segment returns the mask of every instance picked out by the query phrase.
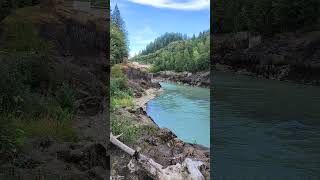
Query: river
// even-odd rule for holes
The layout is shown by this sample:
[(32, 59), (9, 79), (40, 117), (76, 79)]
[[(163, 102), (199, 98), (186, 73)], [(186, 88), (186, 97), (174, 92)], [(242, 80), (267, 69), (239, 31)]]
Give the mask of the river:
[(164, 92), (154, 99), (148, 102), (147, 107), (147, 113), (160, 127), (164, 128), (168, 128), (174, 132), (178, 137), (180, 139), (186, 142), (195, 143), (203, 145), (209, 148), (210, 144), (210, 93), (209, 89), (180, 85), (169, 83), (160, 83), (162, 88), (164, 89)]
[(271, 180), (284, 179), (318, 179), (320, 174), (320, 87), (311, 86), (256, 78), (225, 73), (214, 72), (213, 89), (212, 93), (213, 99), (212, 105), (213, 129), (211, 130), (213, 135), (213, 169), (214, 179), (273, 179)]

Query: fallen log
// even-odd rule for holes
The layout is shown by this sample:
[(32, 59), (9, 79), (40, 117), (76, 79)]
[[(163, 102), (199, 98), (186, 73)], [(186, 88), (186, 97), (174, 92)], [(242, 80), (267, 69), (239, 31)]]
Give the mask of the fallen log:
[(165, 168), (160, 164), (159, 164), (152, 159), (145, 156), (145, 155), (141, 154), (128, 146), (117, 139), (118, 138), (111, 133), (110, 138), (110, 142), (119, 148), (124, 151), (132, 157), (134, 158), (129, 162), (128, 167), (132, 173), (142, 168), (147, 172), (149, 176), (157, 180), (203, 180), (205, 179), (199, 170), (199, 168), (203, 163), (200, 161), (193, 161), (192, 159), (188, 158), (185, 159), (182, 164), (178, 163), (176, 165), (172, 165)]

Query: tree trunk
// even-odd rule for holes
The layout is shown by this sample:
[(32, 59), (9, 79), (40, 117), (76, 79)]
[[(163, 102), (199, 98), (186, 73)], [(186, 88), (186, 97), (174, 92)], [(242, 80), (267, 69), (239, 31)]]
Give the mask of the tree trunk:
[(198, 168), (203, 164), (201, 161), (194, 161), (189, 158), (185, 159), (182, 164), (178, 164), (169, 166), (165, 168), (161, 165), (154, 161), (154, 160), (143, 155), (129, 147), (120, 141), (111, 133), (110, 138), (110, 142), (134, 158), (129, 162), (128, 167), (132, 172), (138, 171), (141, 168), (148, 172), (148, 175), (153, 178), (159, 180), (205, 180), (204, 176), (201, 173)]

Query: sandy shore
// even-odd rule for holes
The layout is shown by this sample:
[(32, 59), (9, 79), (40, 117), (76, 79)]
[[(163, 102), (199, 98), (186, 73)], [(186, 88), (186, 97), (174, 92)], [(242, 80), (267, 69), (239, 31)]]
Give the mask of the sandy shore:
[(150, 88), (145, 91), (145, 93), (142, 97), (138, 98), (134, 98), (134, 103), (136, 107), (142, 107), (144, 111), (146, 111), (146, 107), (148, 102), (153, 99), (157, 96), (162, 92), (163, 92), (163, 89), (159, 88), (161, 89), (155, 88)]

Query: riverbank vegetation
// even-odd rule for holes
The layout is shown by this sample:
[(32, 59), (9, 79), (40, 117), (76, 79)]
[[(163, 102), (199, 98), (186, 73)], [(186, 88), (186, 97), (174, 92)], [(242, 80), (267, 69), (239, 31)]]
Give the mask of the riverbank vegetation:
[(50, 65), (52, 61), (51, 53), (56, 49), (54, 43), (41, 37), (34, 25), (30, 22), (22, 20), (15, 16), (10, 16), (2, 21), (1, 29), (2, 29), (0, 48), (0, 139), (0, 152), (1, 156), (14, 156), (23, 144), (26, 138), (37, 137), (51, 137), (58, 141), (76, 141), (77, 139), (75, 132), (71, 125), (74, 114), (74, 89), (65, 81), (56, 79), (53, 73), (50, 73)]
[(117, 4), (111, 14), (111, 19), (110, 54), (111, 73), (110, 84), (111, 106), (113, 108), (120, 106), (132, 106), (133, 103), (132, 98), (132, 94), (131, 90), (128, 86), (128, 80), (126, 76), (122, 71), (120, 63), (122, 63), (128, 56), (128, 47), (127, 34), (124, 20), (122, 19), (120, 11)]
[(117, 135), (122, 134), (120, 138), (123, 142), (131, 143), (137, 139), (139, 132), (139, 128), (135, 126), (129, 118), (122, 114), (117, 113), (122, 107), (126, 107), (131, 108), (134, 106), (133, 100), (133, 96), (132, 91), (128, 84), (128, 78), (123, 72), (121, 63), (128, 57), (128, 41), (126, 41), (126, 36), (125, 23), (122, 18), (119, 10), (116, 5), (112, 12), (111, 17), (111, 27), (110, 52), (111, 74), (110, 80), (111, 112), (111, 130), (113, 134)]
[(154, 72), (167, 70), (171, 70), (179, 72), (186, 71), (192, 72), (203, 71), (209, 70), (210, 58), (210, 36), (209, 31), (205, 31), (200, 33), (197, 37), (188, 38), (178, 33), (167, 33), (151, 42), (144, 51), (130, 60), (145, 63), (153, 65), (151, 71)]

